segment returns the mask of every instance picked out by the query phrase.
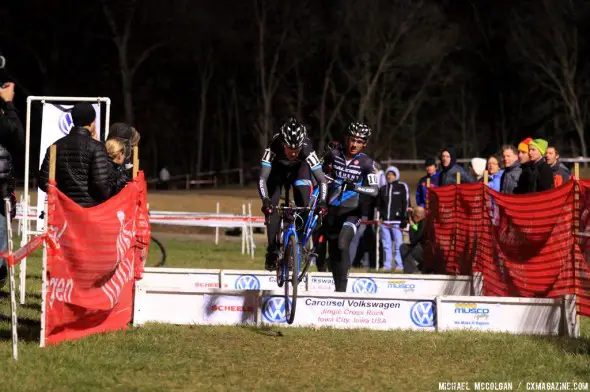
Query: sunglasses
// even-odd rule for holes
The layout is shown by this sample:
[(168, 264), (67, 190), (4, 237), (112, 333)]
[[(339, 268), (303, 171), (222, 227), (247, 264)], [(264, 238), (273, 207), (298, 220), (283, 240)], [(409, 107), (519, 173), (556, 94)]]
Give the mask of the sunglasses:
[(349, 138), (349, 142), (359, 145), (366, 144), (366, 140), (365, 139), (357, 138)]

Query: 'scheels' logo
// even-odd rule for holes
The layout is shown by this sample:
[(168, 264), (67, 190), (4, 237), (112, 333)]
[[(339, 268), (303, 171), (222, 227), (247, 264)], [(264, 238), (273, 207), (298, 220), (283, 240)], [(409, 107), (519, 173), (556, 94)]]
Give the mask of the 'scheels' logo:
[(434, 308), (432, 302), (425, 301), (423, 302), (416, 302), (411, 308), (410, 312), (410, 316), (412, 321), (416, 326), (423, 327), (434, 327)]
[(263, 309), (263, 316), (268, 322), (275, 323), (284, 323), (287, 321), (286, 318), (285, 299), (281, 297), (270, 297), (264, 302)]
[(354, 282), (351, 290), (355, 293), (372, 294), (377, 293), (377, 285), (375, 281), (371, 278), (357, 278)]
[(73, 126), (73, 122), (71, 114), (69, 111), (64, 111), (66, 112), (63, 112), (58, 121), (58, 126), (60, 130), (64, 135), (68, 135)]
[(256, 276), (252, 275), (243, 275), (239, 276), (235, 283), (235, 289), (240, 290), (257, 290), (261, 287), (259, 279)]

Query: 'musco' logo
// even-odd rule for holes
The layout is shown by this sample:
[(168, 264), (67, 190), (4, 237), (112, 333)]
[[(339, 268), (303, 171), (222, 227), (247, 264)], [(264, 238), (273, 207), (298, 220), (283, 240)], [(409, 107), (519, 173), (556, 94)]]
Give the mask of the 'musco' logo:
[(489, 314), (490, 310), (486, 307), (481, 307), (477, 305), (479, 304), (473, 303), (459, 303), (455, 304), (455, 310), (454, 312), (458, 314), (474, 314), (485, 315)]

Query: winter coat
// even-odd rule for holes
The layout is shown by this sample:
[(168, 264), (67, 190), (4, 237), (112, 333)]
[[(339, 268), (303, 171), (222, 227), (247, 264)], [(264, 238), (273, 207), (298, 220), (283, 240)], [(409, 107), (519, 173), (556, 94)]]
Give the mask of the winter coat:
[[(90, 207), (95, 206), (108, 199), (111, 193), (111, 187), (109, 179), (109, 165), (105, 145), (91, 137), (90, 133), (87, 129), (80, 127), (74, 127), (67, 136), (60, 139), (55, 143), (57, 147), (56, 168), (56, 181), (58, 189), (82, 207)], [(49, 176), (49, 164), (50, 152), (48, 147), (39, 175), (39, 186), (43, 191), (47, 191)]]

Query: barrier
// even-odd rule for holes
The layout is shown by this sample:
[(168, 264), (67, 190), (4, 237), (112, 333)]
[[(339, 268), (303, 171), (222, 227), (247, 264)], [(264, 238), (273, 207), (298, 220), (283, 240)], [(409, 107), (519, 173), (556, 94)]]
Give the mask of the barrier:
[(559, 298), (565, 295), (576, 295), (579, 315), (590, 316), (590, 243), (586, 237), (580, 235), (576, 228), (587, 231), (590, 225), (590, 181), (586, 180), (569, 181), (556, 189), (528, 195), (513, 195), (498, 193), (481, 183), (449, 186), (428, 189), (429, 207), (425, 235), (427, 240), (424, 249), (424, 268), (432, 269), (440, 273), (469, 275), (481, 272), (483, 294), (489, 296), (543, 298)]
[[(475, 327), (484, 330), (518, 334), (578, 336), (579, 332), (576, 322), (574, 301), (519, 298), (422, 296), (418, 295), (376, 295), (352, 293), (336, 293), (304, 292), (297, 297), (297, 313), (293, 325), (286, 324), (284, 296), (281, 291), (267, 290), (183, 289), (164, 289), (150, 286), (147, 280), (136, 283), (133, 325), (139, 326), (152, 322), (185, 325), (273, 325), (296, 327), (358, 328), (384, 330), (416, 330), (432, 332), (453, 329), (466, 329), (467, 324), (455, 324), (455, 321), (471, 321), (480, 322)], [(490, 303), (494, 309), (485, 314), (488, 324), (484, 325), (482, 315), (471, 310), (489, 309)], [(502, 310), (510, 317), (503, 317)], [(461, 313), (454, 311), (459, 308)]]
[[(251, 270), (193, 269), (169, 268), (145, 268), (144, 272), (143, 281), (148, 287), (164, 290), (187, 290), (209, 288), (218, 288), (230, 290), (273, 290), (277, 289), (276, 273), (267, 271)], [(473, 286), (473, 279), (468, 276), (384, 274), (350, 273), (347, 292), (360, 294), (391, 295), (407, 294), (418, 295), (468, 295), (481, 290)], [(311, 272), (300, 285), (300, 290), (318, 292), (334, 292), (334, 282), (331, 273)]]

